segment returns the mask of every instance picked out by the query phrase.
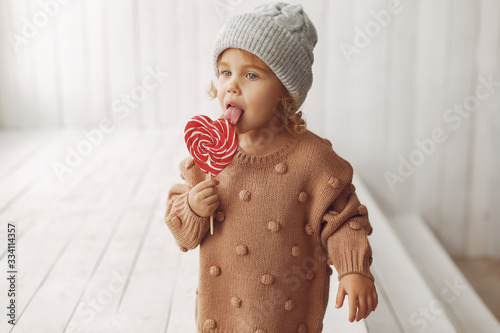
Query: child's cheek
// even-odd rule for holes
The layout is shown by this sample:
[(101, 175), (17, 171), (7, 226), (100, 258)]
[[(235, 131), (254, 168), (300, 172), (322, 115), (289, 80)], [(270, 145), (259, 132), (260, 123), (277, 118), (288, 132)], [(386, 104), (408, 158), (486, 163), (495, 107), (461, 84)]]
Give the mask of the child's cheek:
[(225, 111), (224, 102), (225, 92), (221, 86), (220, 84), (217, 89), (217, 97), (220, 105), (223, 111)]

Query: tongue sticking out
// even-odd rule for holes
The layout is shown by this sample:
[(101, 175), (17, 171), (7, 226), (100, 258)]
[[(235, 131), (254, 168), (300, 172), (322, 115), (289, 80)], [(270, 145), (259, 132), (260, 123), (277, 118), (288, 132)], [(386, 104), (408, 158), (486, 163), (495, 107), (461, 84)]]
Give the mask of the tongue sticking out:
[(236, 126), (240, 119), (244, 111), (241, 109), (237, 107), (231, 106), (226, 111), (224, 117), (226, 119), (230, 122), (235, 126)]

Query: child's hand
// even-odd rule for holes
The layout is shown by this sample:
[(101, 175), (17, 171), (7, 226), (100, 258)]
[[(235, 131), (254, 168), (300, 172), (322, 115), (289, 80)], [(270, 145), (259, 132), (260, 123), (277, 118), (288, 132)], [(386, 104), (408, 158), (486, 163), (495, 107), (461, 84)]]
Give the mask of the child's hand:
[[(378, 301), (378, 296), (374, 284), (372, 280), (360, 274), (352, 273), (354, 274), (348, 274), (342, 277), (339, 282), (339, 286), (336, 301), (336, 308), (342, 307), (345, 295), (348, 295), (349, 309), (349, 321), (353, 322), (355, 318), (358, 321), (368, 316), (377, 307)], [(356, 316), (357, 307), (359, 309)]]
[(219, 206), (218, 190), (216, 186), (219, 184), (219, 181), (215, 179), (210, 179), (199, 183), (195, 187), (190, 190), (188, 197), (188, 202), (191, 208), (194, 213), (201, 217), (208, 217), (212, 215)]

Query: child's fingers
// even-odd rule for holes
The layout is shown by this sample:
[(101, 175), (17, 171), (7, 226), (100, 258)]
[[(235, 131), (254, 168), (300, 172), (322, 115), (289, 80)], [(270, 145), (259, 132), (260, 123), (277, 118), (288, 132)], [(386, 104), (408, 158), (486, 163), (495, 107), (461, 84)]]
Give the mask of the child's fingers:
[(349, 321), (352, 322), (353, 322), (356, 316), (356, 312), (358, 305), (357, 299), (358, 298), (349, 296), (348, 298), (349, 310)]
[(373, 293), (373, 297), (374, 303), (373, 301), (373, 306), (372, 310), (375, 311), (375, 310), (378, 305), (378, 295), (376, 291), (374, 289)]
[(207, 207), (208, 212), (207, 213), (207, 217), (213, 215), (219, 204), (218, 201), (212, 204)]
[(204, 191), (205, 189), (210, 188), (216, 187), (219, 183), (219, 181), (215, 179), (207, 179), (197, 184), (194, 188), (195, 191), (200, 192)]
[(212, 196), (217, 196), (215, 195), (219, 192), (218, 191), (217, 187), (209, 187), (204, 189), (200, 192), (199, 192), (202, 199), (206, 199)]
[(365, 297), (359, 297), (358, 300), (358, 307), (359, 309), (356, 316), (356, 321), (358, 321), (366, 317), (367, 313), (367, 301)]
[(338, 308), (342, 307), (344, 300), (346, 294), (344, 289), (340, 287), (337, 293), (336, 302), (336, 308)]
[(203, 202), (205, 204), (208, 206), (215, 205), (213, 204), (218, 203), (219, 199), (220, 198), (216, 195), (212, 195), (204, 199)]
[(367, 312), (364, 317), (365, 319), (373, 310), (374, 312), (375, 305), (375, 301), (372, 297), (368, 297), (367, 302)]
[(205, 217), (210, 216), (216, 209), (219, 205), (218, 188), (219, 181), (215, 179), (208, 179), (197, 184), (190, 192), (188, 198), (189, 206), (197, 215)]
[(377, 305), (377, 297), (376, 293), (365, 298), (363, 297), (359, 299), (359, 308), (358, 315), (356, 320), (359, 320), (363, 318), (367, 318), (370, 314), (373, 310), (374, 312)]
[(375, 311), (378, 302), (376, 293), (373, 293), (368, 299), (369, 310), (374, 311)]
[(216, 185), (218, 184), (218, 181), (211, 179), (213, 180), (207, 180), (198, 184), (194, 189), (195, 192), (199, 193), (200, 199), (204, 199), (210, 196), (218, 193), (218, 189)]
[(219, 180), (215, 179), (211, 178), (213, 179), (208, 179), (204, 181), (201, 183), (199, 183), (204, 185), (202, 186), (209, 187), (214, 187), (220, 184)]

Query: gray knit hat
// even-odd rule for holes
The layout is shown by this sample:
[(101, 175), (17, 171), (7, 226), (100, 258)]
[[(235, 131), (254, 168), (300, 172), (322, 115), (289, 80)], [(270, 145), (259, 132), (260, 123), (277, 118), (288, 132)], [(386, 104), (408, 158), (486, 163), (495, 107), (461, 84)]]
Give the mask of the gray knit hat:
[(313, 81), (312, 66), (314, 59), (313, 51), (318, 39), (315, 28), (300, 4), (289, 4), (282, 2), (275, 2), (261, 5), (252, 12), (239, 15), (229, 19), (220, 31), (215, 42), (213, 54), (213, 62), (217, 77), (219, 76), (217, 62), (219, 55), (228, 48), (238, 48), (253, 53), (265, 62), (292, 95), (298, 94), (299, 98), (298, 103), (300, 107), (305, 100)]

